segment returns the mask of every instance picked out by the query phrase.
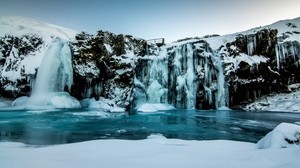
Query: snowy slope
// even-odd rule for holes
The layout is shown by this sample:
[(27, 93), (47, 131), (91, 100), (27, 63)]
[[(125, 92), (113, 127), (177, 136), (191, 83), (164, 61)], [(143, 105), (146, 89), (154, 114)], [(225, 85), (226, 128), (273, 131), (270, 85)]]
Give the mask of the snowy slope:
[(284, 20), (276, 22), (272, 24), (264, 26), (253, 28), (243, 32), (239, 32), (232, 34), (225, 35), (214, 37), (207, 38), (203, 39), (206, 40), (210, 45), (212, 49), (217, 49), (222, 45), (226, 44), (228, 42), (233, 42), (235, 39), (237, 35), (242, 34), (246, 35), (250, 34), (254, 34), (259, 31), (263, 29), (277, 29), (278, 31), (277, 37), (288, 36), (282, 41), (300, 41), (300, 17), (297, 18), (288, 20)]
[(34, 34), (39, 36), (43, 38), (43, 39), (46, 43), (51, 42), (54, 37), (59, 37), (64, 40), (69, 41), (69, 40), (74, 38), (77, 33), (76, 31), (66, 28), (51, 24), (37, 20), (29, 18), (17, 16), (0, 16), (0, 37), (2, 37), (6, 35), (9, 35), (20, 36), (28, 34)]

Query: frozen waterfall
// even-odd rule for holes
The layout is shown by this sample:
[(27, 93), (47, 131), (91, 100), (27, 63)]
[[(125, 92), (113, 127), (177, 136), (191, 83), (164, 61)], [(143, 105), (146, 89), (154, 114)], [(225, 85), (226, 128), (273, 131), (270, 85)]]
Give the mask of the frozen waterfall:
[(209, 109), (229, 106), (228, 105), (228, 88), (223, 69), (223, 61), (221, 55), (213, 52), (205, 41), (197, 41), (182, 43), (161, 47), (158, 55), (149, 57), (150, 59), (147, 66), (142, 71), (147, 71), (146, 76), (137, 77), (141, 81), (143, 81), (143, 85), (146, 89), (149, 103), (165, 103), (170, 104), (177, 108), (196, 109), (194, 108), (203, 109)]

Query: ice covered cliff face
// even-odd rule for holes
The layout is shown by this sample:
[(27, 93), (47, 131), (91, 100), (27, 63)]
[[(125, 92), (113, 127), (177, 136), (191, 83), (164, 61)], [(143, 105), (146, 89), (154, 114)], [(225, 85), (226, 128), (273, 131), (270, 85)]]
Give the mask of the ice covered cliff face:
[[(221, 36), (210, 36), (178, 42), (159, 47), (148, 45), (145, 40), (140, 39), (127, 35), (117, 35), (99, 30), (96, 35), (90, 35), (86, 33), (77, 34), (75, 40), (70, 40), (76, 36), (72, 31), (52, 25), (31, 20), (22, 21), (22, 19), (13, 20), (9, 18), (4, 19), (0, 18), (2, 32), (8, 32), (0, 35), (0, 59), (1, 87), (0, 92), (2, 96), (15, 97), (22, 95), (28, 95), (33, 87), (37, 71), (48, 47), (55, 36), (59, 36), (66, 41), (72, 41), (71, 45), (73, 73), (73, 84), (71, 88), (71, 94), (78, 99), (93, 98), (107, 101), (113, 105), (128, 109), (143, 103), (168, 103), (178, 108), (212, 109), (227, 106), (232, 107), (251, 102), (261, 96), (274, 92), (287, 92), (289, 84), (300, 82), (299, 70), (299, 60), (300, 18), (278, 22), (268, 26), (256, 28), (240, 33)], [(34, 31), (36, 34), (27, 34)], [(65, 82), (62, 87), (66, 86)]]
[[(138, 75), (139, 82), (143, 83), (138, 91), (137, 97), (145, 99), (138, 102), (159, 102), (171, 104), (178, 108), (192, 108), (205, 109), (218, 108), (224, 106), (234, 107), (246, 103), (246, 104), (264, 95), (275, 92), (287, 92), (289, 84), (300, 82), (299, 70), (299, 63), (300, 17), (292, 20), (281, 21), (268, 26), (253, 29), (243, 32), (229, 35), (221, 36), (206, 37), (201, 40), (185, 40), (180, 43), (173, 43), (159, 49), (159, 52), (149, 57), (149, 62), (145, 64), (142, 75)], [(143, 90), (146, 90), (143, 95)]]
[[(146, 102), (155, 103), (167, 103), (172, 105), (177, 108), (197, 109), (208, 108), (217, 108), (225, 106), (228, 106), (227, 82), (224, 75), (223, 68), (223, 58), (219, 53), (213, 52), (209, 46), (209, 44), (202, 40), (193, 40), (195, 41), (182, 42), (168, 45), (160, 48), (158, 54), (156, 55), (149, 56), (148, 64), (142, 68), (143, 70), (148, 72), (136, 77), (142, 83), (145, 88), (147, 97)], [(137, 99), (141, 99), (138, 96)]]

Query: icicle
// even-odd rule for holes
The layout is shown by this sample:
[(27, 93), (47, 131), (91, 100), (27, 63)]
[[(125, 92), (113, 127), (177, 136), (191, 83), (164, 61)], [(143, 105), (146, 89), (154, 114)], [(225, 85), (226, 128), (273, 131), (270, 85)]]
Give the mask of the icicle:
[(196, 107), (196, 89), (195, 80), (194, 63), (194, 51), (192, 47), (192, 44), (187, 44), (187, 64), (186, 77), (187, 91), (186, 96), (187, 94), (187, 108), (191, 109)]
[(280, 53), (278, 44), (276, 44), (275, 46), (276, 60), (278, 72), (280, 69)]

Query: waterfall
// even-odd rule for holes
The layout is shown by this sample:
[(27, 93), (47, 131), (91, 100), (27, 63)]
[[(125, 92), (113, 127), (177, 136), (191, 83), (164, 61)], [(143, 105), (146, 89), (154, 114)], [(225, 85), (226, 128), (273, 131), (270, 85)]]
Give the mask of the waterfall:
[(32, 89), (32, 92), (29, 98), (23, 97), (18, 98), (13, 102), (13, 106), (25, 106), (25, 108), (43, 108), (47, 107), (62, 108), (80, 108), (81, 106), (78, 100), (71, 96), (65, 91), (69, 91), (73, 82), (73, 73), (71, 53), (69, 46), (60, 39), (56, 38), (48, 47), (44, 55), (38, 71), (37, 76)]
[(71, 52), (68, 44), (64, 43), (58, 38), (56, 38), (46, 51), (38, 71), (36, 81), (34, 86), (32, 92), (31, 96), (37, 94), (42, 94), (52, 92), (62, 92), (70, 89), (73, 82), (73, 72), (71, 58)]

